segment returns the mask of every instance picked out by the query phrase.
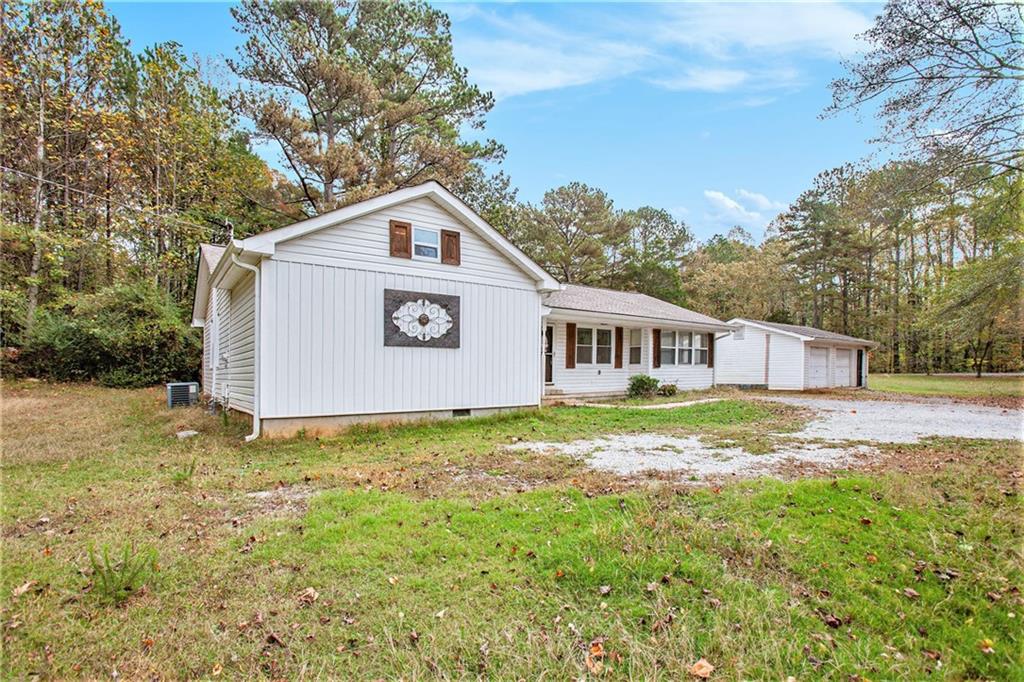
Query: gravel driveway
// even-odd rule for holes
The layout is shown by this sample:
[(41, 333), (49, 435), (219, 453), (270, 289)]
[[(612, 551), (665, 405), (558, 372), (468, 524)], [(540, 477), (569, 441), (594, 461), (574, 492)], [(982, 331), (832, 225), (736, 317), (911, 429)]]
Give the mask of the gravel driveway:
[(1023, 411), (960, 403), (928, 403), (869, 400), (826, 399), (791, 396), (768, 396), (763, 399), (815, 410), (818, 414), (803, 430), (792, 435), (803, 438), (818, 438), (832, 441), (863, 440), (884, 443), (913, 443), (930, 436), (988, 439), (1024, 439), (1024, 415)]

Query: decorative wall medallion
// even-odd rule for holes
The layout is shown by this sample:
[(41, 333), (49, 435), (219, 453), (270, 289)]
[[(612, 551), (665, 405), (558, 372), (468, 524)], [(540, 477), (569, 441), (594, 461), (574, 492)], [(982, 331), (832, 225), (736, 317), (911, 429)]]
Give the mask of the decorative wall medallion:
[(384, 346), (455, 348), (460, 347), (460, 297), (442, 294), (384, 289)]
[(425, 298), (421, 298), (414, 301), (408, 301), (398, 308), (392, 315), (392, 322), (406, 335), (424, 341), (439, 338), (445, 334), (453, 325), (453, 320), (444, 307)]

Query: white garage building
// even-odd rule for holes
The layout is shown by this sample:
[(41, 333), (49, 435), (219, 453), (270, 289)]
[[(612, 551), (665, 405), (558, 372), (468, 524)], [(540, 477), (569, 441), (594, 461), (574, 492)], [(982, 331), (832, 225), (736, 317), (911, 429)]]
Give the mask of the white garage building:
[(868, 352), (876, 343), (811, 327), (735, 318), (727, 323), (735, 327), (733, 331), (717, 337), (716, 348), (718, 359), (715, 378), (718, 385), (735, 385), (767, 388), (773, 390), (798, 390), (839, 387), (863, 387), (867, 385), (868, 363)]

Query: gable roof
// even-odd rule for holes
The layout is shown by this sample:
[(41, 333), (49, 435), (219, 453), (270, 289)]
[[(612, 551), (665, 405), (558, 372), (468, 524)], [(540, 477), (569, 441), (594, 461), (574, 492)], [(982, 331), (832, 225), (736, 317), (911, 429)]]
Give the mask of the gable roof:
[(629, 292), (572, 284), (564, 284), (562, 290), (548, 294), (544, 304), (550, 308), (642, 318), (678, 324), (693, 324), (725, 330), (730, 328), (727, 324), (719, 320), (641, 293)]
[(192, 321), (192, 326), (204, 326), (206, 317), (210, 286), (212, 282), (213, 274), (223, 257), (228, 247), (204, 243), (200, 247), (200, 255), (198, 260), (195, 293), (193, 302)]
[(318, 216), (241, 240), (235, 240), (234, 244), (243, 252), (265, 255), (273, 255), (276, 245), (359, 217), (419, 198), (428, 197), (447, 210), (482, 237), (485, 241), (505, 256), (537, 283), (539, 289), (543, 291), (555, 290), (560, 286), (556, 280), (482, 218), (459, 198), (438, 182), (431, 180), (415, 186), (404, 188), (331, 211)]
[(735, 318), (729, 323), (743, 323), (802, 338), (806, 340), (813, 340), (834, 341), (876, 346), (875, 342), (807, 326), (786, 324), (741, 318)]

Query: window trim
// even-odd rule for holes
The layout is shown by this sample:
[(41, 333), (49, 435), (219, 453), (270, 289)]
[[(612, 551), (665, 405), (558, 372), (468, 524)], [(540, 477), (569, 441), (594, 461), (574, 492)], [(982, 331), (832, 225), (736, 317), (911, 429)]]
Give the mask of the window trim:
[[(692, 352), (693, 366), (707, 366), (709, 349), (707, 334), (703, 333), (691, 333), (693, 336)], [(703, 353), (703, 362), (698, 361), (699, 353)]]
[[(436, 228), (413, 226), (410, 237), (411, 243), (411, 259), (437, 263), (441, 263), (441, 230)], [(431, 244), (426, 242), (418, 241), (415, 234), (420, 231), (433, 233), (436, 237), (436, 244)], [(418, 254), (416, 250), (417, 245), (422, 245), (436, 250), (436, 257), (431, 257)]]
[[(614, 334), (612, 328), (598, 327), (587, 327), (577, 326), (575, 342), (576, 352), (575, 364), (578, 365), (604, 366), (611, 367), (614, 361)], [(598, 362), (598, 348), (609, 348), (609, 356), (607, 362)], [(591, 343), (582, 345), (579, 341), (580, 334), (585, 331), (591, 332)], [(598, 344), (598, 333), (602, 331), (609, 333), (609, 344)], [(589, 348), (590, 350), (590, 362), (580, 360), (580, 348)]]

